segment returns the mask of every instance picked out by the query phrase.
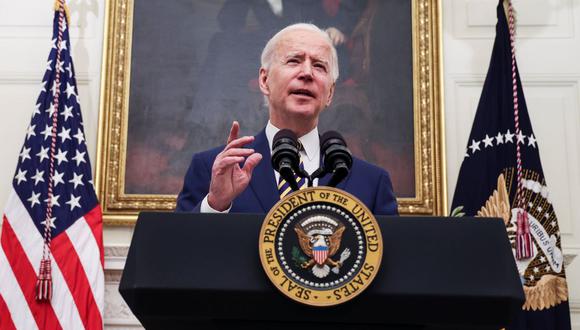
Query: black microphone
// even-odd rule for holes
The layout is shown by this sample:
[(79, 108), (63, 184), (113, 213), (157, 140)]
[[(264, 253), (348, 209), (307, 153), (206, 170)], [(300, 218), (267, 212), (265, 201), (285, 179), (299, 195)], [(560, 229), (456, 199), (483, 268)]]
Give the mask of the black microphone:
[(334, 187), (344, 179), (348, 174), (352, 166), (352, 155), (348, 148), (344, 139), (337, 131), (327, 131), (321, 138), (321, 151), (323, 158), (323, 162), (326, 173), (332, 173), (332, 176), (328, 184), (328, 186)]
[(295, 191), (299, 190), (294, 174), (295, 173), (300, 173), (299, 166), (300, 160), (298, 139), (295, 133), (288, 129), (281, 129), (274, 137), (272, 147), (272, 156), (271, 161), (274, 169), (279, 172), (280, 176), (288, 182), (291, 188)]

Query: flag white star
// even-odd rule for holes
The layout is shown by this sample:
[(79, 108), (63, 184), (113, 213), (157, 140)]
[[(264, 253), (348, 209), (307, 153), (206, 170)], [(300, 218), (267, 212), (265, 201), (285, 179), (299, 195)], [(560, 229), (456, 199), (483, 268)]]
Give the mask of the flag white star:
[(79, 152), (79, 150), (76, 150), (76, 154), (75, 155), (72, 159), (74, 159), (76, 161), (76, 165), (79, 166), (80, 164), (81, 163), (86, 162), (84, 158), (84, 154), (85, 156), (86, 152)]
[(52, 64), (52, 60), (48, 60), (46, 66), (46, 70), (48, 71), (52, 71), (51, 64)]
[(76, 189), (78, 185), (84, 185), (83, 181), (82, 183), (82, 178), (84, 174), (77, 175), (77, 174), (73, 172), (73, 179), (69, 180), (69, 183), (73, 183), (74, 184), (74, 188)]
[(27, 199), (31, 204), (30, 208), (33, 208), (35, 204), (39, 204), (40, 206), (39, 196), (40, 198), (41, 193), (34, 193), (34, 191), (32, 191), (32, 193), (31, 197)]
[(67, 139), (71, 139), (70, 134), (70, 130), (72, 129), (65, 129), (63, 126), (61, 130), (61, 132), (57, 135), (62, 139), (62, 143), (66, 142)]
[(64, 116), (65, 123), (67, 121), (69, 117), (73, 117), (73, 116), (72, 112), (73, 108), (71, 105), (70, 107), (65, 105), (65, 108), (62, 113), (60, 114)]
[(84, 136), (80, 128), (76, 131), (78, 132), (72, 137), (75, 137), (78, 141), (79, 146), (84, 140)]
[(487, 148), (488, 146), (492, 147), (493, 145), (493, 138), (489, 137), (486, 133), (485, 139), (481, 141), (485, 142), (484, 143), (484, 147)]
[(47, 138), (51, 137), (52, 133), (52, 127), (48, 125), (47, 125), (44, 131), (41, 132), (42, 135), (44, 135), (44, 140), (49, 139)]
[(68, 70), (69, 78), (72, 77), (72, 66), (70, 62), (69, 64), (66, 68), (67, 72)]
[(73, 95), (77, 96), (76, 92), (75, 94), (74, 86), (70, 85), (69, 81), (68, 83), (67, 81), (67, 87), (65, 93), (66, 91), (67, 97), (68, 98), (70, 98), (71, 95)]
[(536, 141), (537, 141), (533, 134), (532, 133), (528, 139), (528, 146), (533, 146), (531, 147), (536, 148)]
[(31, 159), (30, 155), (29, 155), (31, 148), (22, 147), (24, 148), (20, 154), (21, 160), (22, 162), (27, 159)]
[(502, 136), (501, 132), (498, 132), (497, 136), (495, 137), (496, 141), (496, 145), (503, 144), (503, 134)]
[(549, 215), (551, 214), (547, 213), (543, 216), (547, 219), (551, 216)]
[(64, 33), (66, 31), (67, 27), (67, 23), (66, 22), (68, 21), (64, 20), (62, 22), (62, 26), (59, 28), (62, 30), (60, 31)]
[[(44, 92), (46, 92), (46, 85), (47, 81), (42, 81), (41, 84), (41, 93)], [(36, 105), (38, 106), (36, 107), (39, 107), (40, 103)]]
[(534, 273), (538, 273), (539, 272), (539, 268), (538, 267), (534, 267), (533, 270)]
[(537, 209), (538, 212), (542, 212), (543, 208), (540, 206), (538, 206)]
[(64, 63), (64, 61), (58, 61), (56, 67), (59, 70), (57, 71), (64, 72), (64, 67), (63, 69)]
[(60, 148), (57, 154), (55, 157), (58, 161), (58, 165), (60, 165), (62, 161), (68, 162), (67, 158), (66, 160), (66, 153), (67, 155), (68, 151), (62, 151)]
[[(52, 39), (52, 49), (56, 49), (57, 48), (57, 44), (58, 40), (59, 39), (56, 38)], [(60, 48), (62, 50), (66, 50), (66, 41), (62, 40), (61, 39)]]
[(508, 129), (505, 135), (505, 143), (509, 142), (513, 143), (513, 138), (514, 134), (510, 133), (510, 130)]
[(546, 272), (550, 271), (550, 266), (548, 265), (546, 265), (545, 270)]
[(42, 145), (41, 148), (40, 152), (35, 155), (38, 156), (40, 158), (39, 163), (42, 163), (43, 160), (49, 158), (48, 153), (49, 149), (48, 147), (44, 148)]
[(55, 172), (53, 176), (53, 181), (54, 187), (57, 187), (59, 183), (65, 184), (63, 178), (64, 172), (59, 173), (58, 170), (55, 169)]
[(529, 280), (533, 281), (535, 279), (534, 275), (530, 275), (529, 278)]
[(18, 169), (18, 171), (17, 175), (13, 178), (18, 181), (17, 182), (16, 184), (19, 185), (22, 181), (26, 182), (27, 180), (25, 176), (27, 172), (27, 170), (22, 171), (21, 169)]
[[(55, 227), (54, 223), (56, 219), (56, 217), (51, 217), (53, 218), (48, 219), (49, 223), (49, 226), (52, 228), (56, 228), (56, 225)], [(45, 226), (46, 226), (46, 221), (48, 220), (45, 220), (40, 223)]]
[(49, 113), (49, 118), (52, 118), (53, 114), (56, 110), (55, 110), (53, 105), (52, 102), (51, 102), (49, 106), (45, 111), (45, 112)]
[(58, 200), (60, 196), (58, 195), (52, 195), (52, 197), (50, 198), (45, 199), (44, 202), (48, 203), (50, 200), (51, 205), (54, 206), (60, 206)]
[(75, 197), (71, 192), (71, 197), (69, 201), (65, 203), (70, 205), (70, 211), (72, 211), (75, 207), (79, 207), (80, 208), (81, 206), (79, 202), (81, 198), (81, 196)]
[(41, 114), (40, 109), (41, 105), (42, 105), (41, 103), (37, 103), (33, 112), (32, 117), (33, 119), (37, 114)]
[(40, 182), (45, 182), (43, 177), (44, 173), (44, 171), (39, 171), (37, 168), (35, 175), (30, 178), (35, 180), (35, 186)]
[(543, 256), (540, 257), (540, 262), (542, 262), (542, 263), (546, 261), (546, 258)]
[[(57, 85), (55, 81), (52, 85), (51, 89), (53, 97), (55, 95), (57, 90)], [(58, 87), (59, 89), (60, 91), (60, 83)]]
[(476, 150), (480, 150), (479, 146), (480, 142), (480, 141), (471, 140), (473, 141), (472, 142), (471, 146), (468, 147), (472, 150), (472, 153), (475, 153)]
[(549, 224), (553, 227), (556, 225), (556, 221), (553, 221)]
[(26, 140), (27, 140), (32, 136), (36, 136), (35, 130), (35, 126), (37, 125), (32, 125), (28, 127), (26, 135)]
[(523, 135), (521, 131), (517, 134), (517, 143), (525, 144), (524, 139), (525, 139), (525, 135)]

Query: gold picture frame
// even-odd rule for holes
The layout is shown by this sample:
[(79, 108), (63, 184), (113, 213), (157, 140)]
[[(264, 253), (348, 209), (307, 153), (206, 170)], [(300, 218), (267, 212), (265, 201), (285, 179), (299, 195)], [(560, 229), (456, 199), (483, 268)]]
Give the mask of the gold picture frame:
[[(126, 193), (125, 182), (127, 151), (131, 60), (134, 12), (134, 0), (109, 0), (106, 7), (105, 30), (98, 136), (96, 178), (96, 189), (101, 202), (105, 224), (112, 225), (133, 225), (139, 212), (149, 210), (174, 210), (176, 196), (164, 194), (136, 194)], [(413, 108), (415, 176), (415, 196), (411, 197), (399, 198), (399, 210), (402, 215), (443, 215), (447, 210), (444, 144), (441, 39), (441, 4), (439, 0), (410, 0), (412, 10), (412, 34)]]

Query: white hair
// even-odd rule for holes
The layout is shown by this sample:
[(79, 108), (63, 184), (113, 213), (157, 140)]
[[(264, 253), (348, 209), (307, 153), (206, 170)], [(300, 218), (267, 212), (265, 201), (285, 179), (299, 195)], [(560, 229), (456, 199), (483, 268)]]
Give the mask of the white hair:
[(306, 30), (318, 33), (327, 41), (331, 49), (330, 68), (331, 77), (332, 77), (334, 83), (338, 79), (339, 73), (337, 52), (328, 34), (315, 25), (308, 23), (297, 23), (288, 26), (276, 33), (266, 44), (261, 55), (261, 67), (269, 71), (269, 69), (273, 59), (277, 44), (283, 35), (288, 32), (298, 30)]

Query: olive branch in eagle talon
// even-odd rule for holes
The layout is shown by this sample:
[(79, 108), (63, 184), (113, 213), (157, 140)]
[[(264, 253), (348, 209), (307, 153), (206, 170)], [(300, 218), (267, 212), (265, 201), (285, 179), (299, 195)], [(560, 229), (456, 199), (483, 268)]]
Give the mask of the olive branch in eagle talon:
[(301, 251), (297, 246), (293, 246), (292, 249), (292, 260), (294, 261), (294, 265), (297, 267), (299, 267), (305, 262), (308, 260), (301, 252)]

